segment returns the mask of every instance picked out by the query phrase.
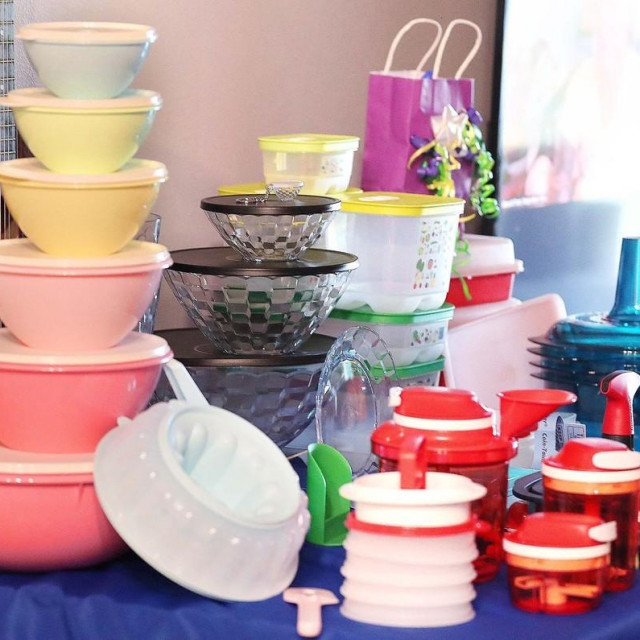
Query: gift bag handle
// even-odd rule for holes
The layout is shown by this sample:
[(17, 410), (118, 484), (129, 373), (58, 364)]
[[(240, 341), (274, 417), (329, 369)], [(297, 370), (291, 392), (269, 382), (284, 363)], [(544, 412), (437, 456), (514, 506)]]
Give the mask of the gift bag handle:
[(433, 71), (433, 78), (439, 77), (440, 68), (444, 52), (449, 38), (454, 27), (459, 24), (466, 25), (474, 29), (476, 33), (476, 38), (474, 44), (467, 56), (454, 75), (454, 79), (459, 79), (475, 56), (482, 42), (482, 32), (477, 24), (465, 19), (455, 19), (449, 23), (440, 42), (436, 55)]
[(391, 68), (397, 47), (406, 33), (417, 24), (425, 23), (434, 25), (437, 29), (436, 36), (431, 45), (417, 66), (415, 71), (421, 71), (423, 67), (438, 45), (442, 36), (442, 26), (435, 20), (427, 18), (416, 18), (407, 23), (398, 31), (391, 44), (384, 67), (383, 73), (388, 73)]

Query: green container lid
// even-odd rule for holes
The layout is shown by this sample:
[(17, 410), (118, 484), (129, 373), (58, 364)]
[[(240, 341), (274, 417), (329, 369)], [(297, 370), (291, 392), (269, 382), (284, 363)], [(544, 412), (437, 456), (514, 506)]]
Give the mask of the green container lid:
[(409, 314), (377, 314), (367, 305), (355, 310), (334, 309), (330, 314), (330, 318), (334, 319), (347, 320), (357, 324), (365, 322), (370, 323), (394, 325), (402, 325), (421, 324), (450, 319), (453, 317), (455, 306), (449, 303), (444, 303), (441, 307), (428, 311), (419, 311)]
[(437, 360), (424, 363), (414, 363), (414, 364), (402, 367), (397, 367), (397, 374), (399, 379), (405, 379), (442, 371), (444, 368), (444, 356), (440, 356)]

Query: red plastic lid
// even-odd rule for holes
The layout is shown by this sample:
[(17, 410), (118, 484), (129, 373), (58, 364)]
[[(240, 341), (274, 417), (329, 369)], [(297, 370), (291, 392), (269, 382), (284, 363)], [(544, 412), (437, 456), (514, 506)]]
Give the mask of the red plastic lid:
[(389, 404), (395, 408), (395, 415), (437, 421), (451, 421), (455, 422), (462, 421), (478, 420), (482, 426), (492, 426), (493, 413), (479, 402), (476, 395), (469, 391), (439, 387), (410, 387), (392, 394)]
[(558, 454), (545, 460), (543, 465), (552, 469), (560, 469), (584, 472), (616, 472), (640, 469), (640, 453), (629, 450), (627, 446), (617, 441), (601, 438), (580, 438), (570, 440), (565, 444)]
[(473, 517), (466, 522), (456, 525), (436, 527), (403, 527), (364, 522), (357, 519), (355, 513), (351, 512), (347, 517), (345, 524), (347, 529), (383, 535), (387, 535), (405, 537), (430, 537), (450, 535), (454, 535), (467, 532), (474, 531), (476, 527), (475, 523), (476, 519)]
[(528, 515), (515, 531), (504, 533), (504, 552), (535, 558), (564, 560), (597, 557), (608, 553), (611, 541), (616, 539), (616, 522), (604, 522), (601, 518), (577, 513), (545, 512)]
[(456, 431), (430, 432), (399, 426), (393, 422), (387, 422), (374, 430), (371, 437), (372, 451), (376, 456), (389, 460), (398, 460), (402, 443), (407, 437), (421, 434), (426, 436), (427, 446), (426, 456), (427, 465), (442, 464), (457, 465), (488, 464), (508, 461), (515, 456), (517, 449), (517, 442), (513, 439), (502, 439), (496, 436), (488, 429), (464, 432)]

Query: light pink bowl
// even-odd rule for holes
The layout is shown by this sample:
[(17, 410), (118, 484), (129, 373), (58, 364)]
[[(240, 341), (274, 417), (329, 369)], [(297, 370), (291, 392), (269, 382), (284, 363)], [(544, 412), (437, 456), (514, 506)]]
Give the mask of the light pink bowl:
[(7, 514), (0, 529), (0, 569), (16, 571), (43, 571), (82, 567), (105, 561), (123, 553), (127, 547), (110, 524), (102, 510), (95, 494), (93, 476), (93, 455), (49, 456), (0, 448), (0, 512)]
[(107, 350), (70, 355), (58, 354), (35, 350), (23, 345), (6, 329), (0, 329), (0, 440), (5, 447), (26, 451), (50, 453), (74, 453), (93, 452), (103, 435), (116, 426), (118, 417), (134, 417), (145, 408), (152, 395), (160, 375), (162, 364), (171, 358), (172, 353), (165, 340), (153, 335), (132, 332), (117, 346)]
[(132, 242), (119, 252), (108, 257), (71, 259), (59, 258), (41, 252), (28, 239), (0, 240), (0, 319), (18, 339), (30, 347), (63, 353), (106, 349), (115, 345), (135, 327), (149, 305), (160, 283), (163, 270), (173, 263), (165, 246), (143, 242)]

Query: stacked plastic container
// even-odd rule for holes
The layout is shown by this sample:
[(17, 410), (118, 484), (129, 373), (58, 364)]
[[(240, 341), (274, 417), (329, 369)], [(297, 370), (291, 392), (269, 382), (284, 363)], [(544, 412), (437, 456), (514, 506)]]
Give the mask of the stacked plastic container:
[(378, 192), (367, 192), (344, 196), (341, 212), (328, 228), (322, 242), (326, 248), (355, 252), (359, 257), (361, 265), (322, 330), (332, 336), (350, 326), (365, 326), (379, 333), (389, 348), (396, 365), (400, 386), (437, 385), (444, 362), (442, 357), (448, 324), (453, 315), (453, 306), (444, 303), (448, 290), (460, 215), (465, 207), (462, 199), (413, 194)]
[(114, 23), (51, 23), (26, 26), (18, 34), (48, 90), (35, 88), (12, 91), (1, 103), (13, 110), (20, 133), (36, 157), (0, 163), (0, 185), (7, 205), (26, 238), (0, 241), (0, 318), (6, 327), (0, 330), (0, 403), (3, 407), (0, 432), (1, 509), (21, 516), (7, 520), (0, 536), (0, 568), (19, 570), (43, 570), (87, 565), (105, 560), (126, 548), (101, 511), (93, 487), (93, 453), (102, 436), (115, 427), (119, 416), (135, 417), (147, 404), (171, 351), (164, 339), (132, 331), (149, 304), (171, 259), (165, 246), (133, 241), (167, 175), (162, 163), (133, 159), (161, 104), (158, 93), (127, 90), (156, 36), (151, 27)]
[(472, 583), (476, 575), (472, 564), (478, 554), (474, 538), (476, 525), (471, 515), (471, 503), (485, 495), (487, 489), (462, 476), (416, 470), (414, 461), (406, 468), (403, 463), (400, 472), (388, 472), (363, 476), (340, 488), (341, 495), (354, 502), (355, 510), (347, 519), (348, 534), (345, 541), (346, 559), (341, 571), (345, 579), (341, 589), (344, 599), (341, 610), (346, 617), (366, 623), (396, 627), (435, 627), (459, 624), (471, 620), (475, 615), (472, 605), (475, 593)]

